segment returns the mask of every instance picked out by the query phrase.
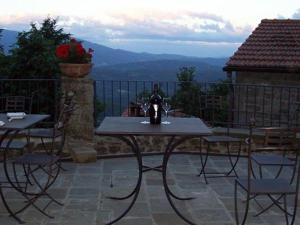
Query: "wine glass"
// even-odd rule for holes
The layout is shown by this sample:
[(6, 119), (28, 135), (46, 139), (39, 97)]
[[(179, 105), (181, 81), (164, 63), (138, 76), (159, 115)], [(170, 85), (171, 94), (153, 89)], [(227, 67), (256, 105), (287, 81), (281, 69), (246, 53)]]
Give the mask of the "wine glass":
[(161, 123), (165, 124), (169, 124), (172, 122), (167, 121), (168, 116), (168, 112), (171, 108), (170, 102), (170, 98), (167, 97), (163, 98), (163, 100), (162, 107), (165, 112), (166, 118), (166, 120)]
[(140, 101), (140, 106), (144, 113), (145, 120), (141, 122), (143, 124), (148, 124), (151, 122), (147, 121), (146, 122), (146, 118), (147, 112), (150, 107), (149, 99), (145, 97), (142, 97)]

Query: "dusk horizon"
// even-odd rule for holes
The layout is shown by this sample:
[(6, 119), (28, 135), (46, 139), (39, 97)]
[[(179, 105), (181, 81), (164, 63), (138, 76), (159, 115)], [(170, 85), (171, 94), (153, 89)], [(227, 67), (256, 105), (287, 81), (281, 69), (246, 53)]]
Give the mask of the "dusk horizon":
[(33, 0), (28, 1), (24, 4), (18, 4), (18, 0), (14, 0), (4, 3), (0, 11), (0, 28), (9, 30), (22, 31), (30, 29), (30, 23), (41, 24), (44, 19), (50, 17), (58, 20), (58, 26), (77, 38), (116, 49), (120, 49), (140, 53), (144, 52), (158, 54), (173, 54), (197, 57), (230, 57), (258, 25), (262, 19), (300, 19), (300, 9), (295, 0), (290, 0), (284, 3), (277, 1), (268, 0), (263, 2), (257, 0), (250, 2), (232, 0), (225, 3), (221, 3), (215, 0), (209, 2), (190, 0), (184, 2), (180, 1), (166, 1), (162, 2), (156, 1), (151, 2), (146, 1), (128, 0), (120, 2), (116, 0), (109, 2), (89, 0), (84, 4), (77, 5), (69, 0), (38, 3)]

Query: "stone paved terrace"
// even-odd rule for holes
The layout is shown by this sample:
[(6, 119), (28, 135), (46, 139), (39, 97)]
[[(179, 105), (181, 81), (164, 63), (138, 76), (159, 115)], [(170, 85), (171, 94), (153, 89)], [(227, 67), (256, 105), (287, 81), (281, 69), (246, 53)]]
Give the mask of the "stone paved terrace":
[[(26, 210), (21, 217), (25, 220), (27, 225), (101, 225), (110, 220), (122, 212), (128, 204), (128, 201), (117, 201), (106, 199), (107, 195), (122, 195), (130, 192), (135, 183), (137, 175), (135, 158), (99, 159), (96, 163), (86, 164), (64, 163), (67, 172), (63, 172), (57, 182), (52, 189), (52, 193), (65, 204), (62, 208), (52, 204), (48, 211), (56, 217), (52, 219), (48, 219), (32, 208)], [(199, 170), (200, 161), (198, 155), (173, 155), (169, 167), (169, 183), (172, 190), (178, 194), (198, 197), (194, 200), (176, 203), (177, 207), (199, 225), (228, 225), (235, 224), (233, 215), (234, 209), (233, 192), (234, 188), (233, 184), (234, 178), (226, 178), (210, 179), (210, 184), (206, 185), (203, 180), (196, 176)], [(121, 225), (186, 225), (183, 221), (175, 214), (166, 199), (162, 185), (161, 174), (153, 171), (144, 174), (141, 194), (129, 215), (116, 224)], [(267, 213), (259, 217), (252, 217), (259, 208), (253, 202), (247, 224), (258, 225), (285, 225), (283, 213), (274, 208)], [(208, 168), (222, 169), (228, 166), (225, 157), (217, 157), (209, 161)], [(1, 204), (0, 207), (0, 225), (15, 225), (19, 223), (8, 217)], [(10, 190), (5, 190), (10, 202), (15, 206), (23, 204), (24, 199)], [(161, 161), (161, 156), (146, 156), (143, 161), (149, 165), (158, 165)], [(238, 170), (240, 174), (245, 174), (246, 159), (241, 159)], [(295, 224), (300, 224), (299, 212)], [(45, 200), (40, 199), (38, 204), (43, 204)], [(113, 189), (109, 186), (113, 182)]]

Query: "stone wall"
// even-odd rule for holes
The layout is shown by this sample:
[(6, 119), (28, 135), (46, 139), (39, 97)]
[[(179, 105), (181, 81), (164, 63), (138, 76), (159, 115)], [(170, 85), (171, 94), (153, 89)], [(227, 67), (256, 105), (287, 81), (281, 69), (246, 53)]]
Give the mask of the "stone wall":
[[(243, 72), (237, 72), (236, 81), (237, 86), (234, 89), (235, 103), (234, 108), (236, 112), (234, 114), (234, 122), (247, 123), (250, 117), (255, 116), (257, 126), (272, 126), (287, 125), (288, 123), (291, 125), (295, 125), (300, 123), (300, 113), (297, 109), (300, 102), (300, 74), (267, 73)], [(239, 85), (240, 84), (253, 84), (253, 86), (249, 86)]]
[[(113, 156), (132, 153), (131, 148), (123, 142), (115, 138), (111, 137), (105, 137), (95, 136), (95, 148), (97, 152), (98, 156), (103, 156), (108, 155)], [(165, 149), (169, 140), (169, 137), (159, 137), (139, 136), (137, 139), (141, 152), (146, 153), (162, 153)], [(196, 138), (187, 141), (182, 144), (176, 148), (176, 151), (183, 152), (199, 152), (200, 144), (200, 138)], [(226, 153), (227, 149), (225, 145), (220, 144), (211, 145), (211, 153), (215, 153), (219, 154)], [(256, 141), (258, 144), (262, 144), (262, 136), (256, 136)], [(239, 145), (234, 145), (230, 146), (232, 151), (238, 150)], [(234, 136), (238, 136), (244, 139), (246, 135), (232, 135)], [(242, 150), (245, 152), (246, 147), (243, 143)], [(205, 146), (202, 142), (202, 146), (205, 151), (206, 148), (206, 144)]]
[(67, 130), (68, 136), (77, 139), (82, 139), (92, 141), (94, 136), (94, 93), (93, 80), (87, 77), (81, 78), (76, 78), (62, 77), (62, 89), (64, 93), (71, 91), (75, 93), (74, 100), (76, 105), (75, 110), (70, 120)]

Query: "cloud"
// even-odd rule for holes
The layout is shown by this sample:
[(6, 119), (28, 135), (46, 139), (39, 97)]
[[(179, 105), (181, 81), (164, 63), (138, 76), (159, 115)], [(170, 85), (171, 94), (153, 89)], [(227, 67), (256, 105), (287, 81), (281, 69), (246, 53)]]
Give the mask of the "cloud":
[[(155, 40), (209, 42), (227, 42), (231, 43), (242, 42), (250, 33), (253, 27), (236, 27), (230, 22), (217, 15), (212, 14), (183, 11), (179, 12), (151, 12), (133, 15), (119, 14), (105, 15), (99, 18), (83, 18), (71, 16), (59, 16), (59, 25), (76, 36), (79, 35), (94, 41), (109, 40), (113, 41), (115, 39), (119, 40), (126, 39), (153, 39)], [(5, 27), (18, 29), (22, 28), (27, 28), (30, 22), (41, 21), (45, 16), (36, 15), (34, 16), (20, 16), (6, 16), (6, 18), (0, 17), (1, 25)]]
[(295, 19), (300, 19), (300, 8), (293, 14), (292, 18)]
[[(184, 48), (190, 49), (189, 55), (197, 55), (196, 50), (199, 51), (204, 48), (209, 49), (228, 49), (226, 55), (230, 54), (246, 39), (254, 28), (249, 26), (238, 27), (222, 17), (214, 14), (193, 12), (191, 11), (165, 12), (153, 11), (151, 12), (142, 12), (126, 14), (119, 13), (102, 15), (98, 18), (94, 17), (62, 16), (58, 16), (58, 25), (68, 32), (79, 38), (108, 46), (137, 51), (159, 52), (163, 50), (168, 53), (172, 52), (172, 48), (180, 50), (179, 54), (184, 51)], [(28, 29), (31, 22), (41, 22), (47, 15), (16, 15), (14, 16), (0, 16), (0, 26), (9, 29), (22, 31)], [(57, 15), (49, 15), (53, 18), (57, 18)], [(170, 48), (168, 52), (166, 48)]]

